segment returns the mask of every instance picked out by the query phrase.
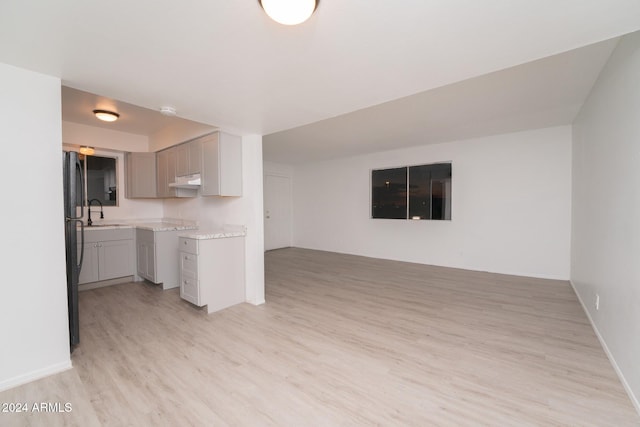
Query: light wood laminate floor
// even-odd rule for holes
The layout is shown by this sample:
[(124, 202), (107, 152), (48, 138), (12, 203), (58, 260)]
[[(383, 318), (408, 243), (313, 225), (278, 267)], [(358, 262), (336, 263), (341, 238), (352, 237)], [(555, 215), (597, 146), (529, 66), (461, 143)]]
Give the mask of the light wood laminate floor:
[(415, 426), (639, 426), (640, 420), (604, 352), (568, 282), (533, 279), (443, 268), (299, 249), (284, 249), (266, 253), (266, 304), (258, 307), (242, 304), (210, 315), (181, 300), (176, 289), (165, 291), (146, 283), (121, 284), (80, 293), (81, 345), (72, 355), (73, 370), (0, 393), (0, 402), (71, 402), (72, 413), (0, 414), (0, 426), (96, 425), (113, 426), (354, 426), (358, 425)]

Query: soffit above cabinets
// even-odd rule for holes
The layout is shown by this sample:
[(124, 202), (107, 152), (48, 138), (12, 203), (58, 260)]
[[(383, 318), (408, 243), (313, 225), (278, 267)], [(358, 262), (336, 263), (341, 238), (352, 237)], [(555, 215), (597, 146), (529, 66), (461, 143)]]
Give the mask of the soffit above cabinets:
[[(175, 116), (167, 116), (160, 113), (159, 108), (154, 110), (137, 106), (110, 98), (63, 86), (62, 91), (62, 120), (75, 123), (133, 134), (151, 137), (160, 133), (181, 133), (181, 131), (189, 130), (194, 134), (204, 134), (209, 133), (217, 129), (216, 127)], [(94, 108), (117, 112), (121, 116), (114, 122), (104, 122), (96, 118), (93, 113)]]

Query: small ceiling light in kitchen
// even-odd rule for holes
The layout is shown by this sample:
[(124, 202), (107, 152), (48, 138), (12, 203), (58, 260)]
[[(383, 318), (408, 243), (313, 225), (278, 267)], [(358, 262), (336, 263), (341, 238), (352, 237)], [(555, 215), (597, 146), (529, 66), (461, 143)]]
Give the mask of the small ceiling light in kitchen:
[(119, 114), (117, 113), (105, 110), (93, 110), (94, 115), (99, 119), (103, 121), (111, 122), (115, 121), (119, 118)]
[(307, 20), (313, 13), (317, 6), (317, 0), (259, 0), (262, 7), (270, 18), (279, 23), (286, 25), (297, 25)]
[(87, 155), (91, 155), (95, 154), (95, 149), (92, 147), (86, 146), (82, 146), (84, 147), (80, 147), (79, 152), (82, 154)]

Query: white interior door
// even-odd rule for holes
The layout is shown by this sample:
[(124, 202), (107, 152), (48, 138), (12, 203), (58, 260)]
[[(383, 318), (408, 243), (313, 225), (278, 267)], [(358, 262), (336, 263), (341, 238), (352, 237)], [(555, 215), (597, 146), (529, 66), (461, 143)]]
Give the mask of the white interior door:
[(288, 247), (292, 246), (292, 209), (291, 178), (286, 176), (265, 174), (264, 185), (264, 238), (265, 250)]

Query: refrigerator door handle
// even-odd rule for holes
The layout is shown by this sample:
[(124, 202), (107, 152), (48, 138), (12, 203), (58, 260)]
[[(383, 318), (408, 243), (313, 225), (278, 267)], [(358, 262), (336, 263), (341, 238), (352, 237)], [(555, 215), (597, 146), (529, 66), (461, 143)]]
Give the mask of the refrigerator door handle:
[[(84, 216), (84, 204), (85, 206), (84, 199), (85, 192), (84, 185), (84, 181), (82, 164), (79, 159), (76, 159), (75, 166), (78, 172), (81, 190), (81, 196), (80, 194), (81, 202), (81, 210), (79, 216), (73, 216), (69, 219), (76, 220), (82, 220)], [(82, 233), (84, 231), (82, 227)], [(75, 201), (72, 202), (75, 203)]]
[[(72, 215), (69, 219), (74, 220), (78, 219), (82, 221), (82, 218), (84, 218), (84, 173), (82, 170), (82, 163), (80, 163), (80, 159), (76, 158), (75, 168), (77, 172), (80, 179), (80, 216), (76, 216)], [(71, 203), (75, 205), (76, 201), (72, 199)], [(74, 207), (73, 211), (75, 214), (76, 210)]]
[(77, 221), (80, 223), (81, 237), (81, 252), (78, 263), (78, 272), (80, 272), (83, 264), (84, 252), (84, 245), (85, 241), (84, 237), (84, 225), (83, 221), (84, 215), (84, 202), (85, 190), (84, 185), (85, 185), (83, 173), (83, 169), (79, 159), (77, 159), (76, 163), (76, 167), (79, 173), (81, 186), (81, 208), (80, 215)]
[(73, 222), (77, 222), (81, 225), (80, 226), (81, 244), (80, 245), (81, 250), (77, 267), (79, 272), (80, 271), (83, 263), (84, 251), (84, 224), (82, 220), (83, 219), (74, 219)]

